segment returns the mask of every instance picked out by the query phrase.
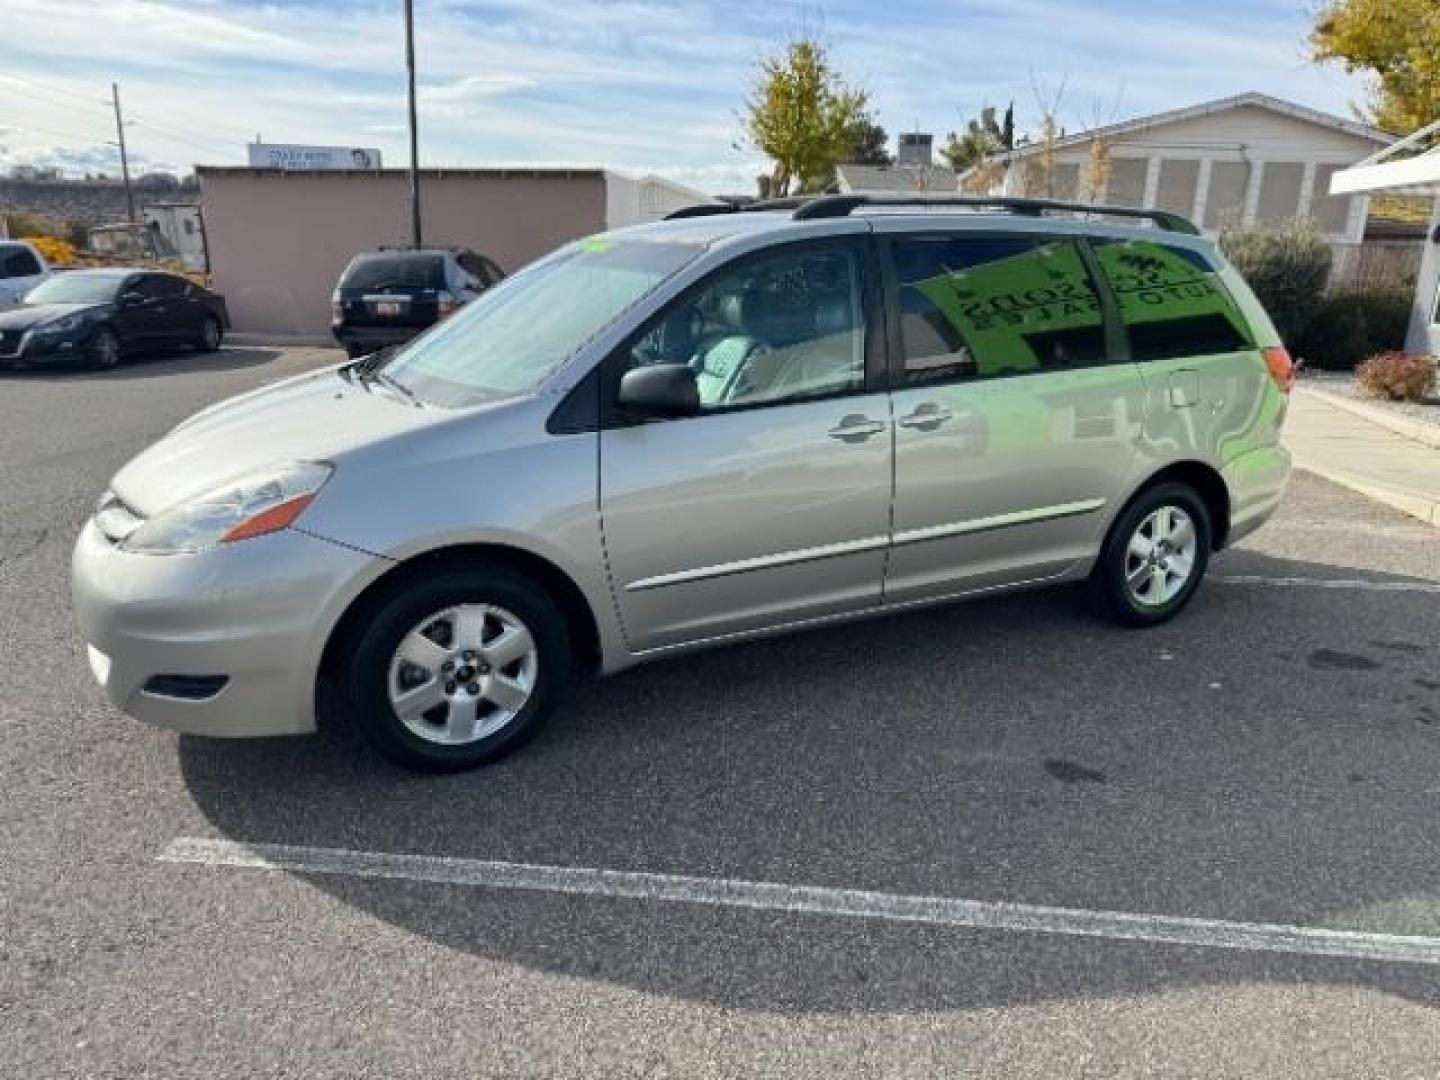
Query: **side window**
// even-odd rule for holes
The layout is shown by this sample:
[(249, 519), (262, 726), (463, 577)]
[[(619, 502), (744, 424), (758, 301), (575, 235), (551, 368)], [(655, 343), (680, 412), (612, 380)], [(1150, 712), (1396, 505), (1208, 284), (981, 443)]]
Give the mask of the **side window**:
[(857, 248), (804, 248), (744, 261), (734, 268), (720, 270), (697, 293), (661, 315), (630, 349), (627, 368), (660, 363), (686, 363), (695, 370), (703, 412), (806, 399), (862, 389), (865, 378), (865, 332), (861, 261)]
[(456, 261), (463, 275), (471, 287), (482, 288), (490, 283), (484, 269), (482, 261), (477, 256), (467, 253), (456, 255)]
[(190, 289), (189, 282), (182, 278), (166, 275), (154, 275), (149, 278), (150, 284), (146, 295), (153, 295), (159, 298), (175, 299), (187, 295)]
[(891, 245), (898, 287), (898, 309), (905, 382), (909, 384), (1013, 375), (1090, 366), (1107, 361), (1103, 311), (1076, 240), (1043, 236), (937, 235), (900, 238)]
[(38, 261), (29, 250), (22, 248), (16, 248), (0, 254), (0, 278), (26, 277), (41, 274), (42, 270)]
[(153, 300), (158, 298), (160, 294), (156, 277), (152, 274), (144, 274), (130, 280), (126, 283), (125, 290), (137, 292), (147, 300)]
[(1131, 345), (1132, 358), (1138, 361), (1153, 361), (1238, 351), (1255, 347), (1244, 316), (1220, 280), (1214, 267), (1204, 254), (1182, 247), (1165, 245), (1146, 240), (1118, 241), (1094, 241), (1094, 248), (1102, 270), (1118, 300)]

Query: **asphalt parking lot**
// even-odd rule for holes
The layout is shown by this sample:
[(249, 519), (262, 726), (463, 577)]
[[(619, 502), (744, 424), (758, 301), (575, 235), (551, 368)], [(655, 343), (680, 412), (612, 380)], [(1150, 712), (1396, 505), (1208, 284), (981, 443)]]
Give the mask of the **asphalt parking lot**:
[[(316, 739), (215, 743), (144, 729), (109, 710), (94, 687), (68, 612), (67, 567), (72, 538), (113, 470), (182, 417), (215, 399), (337, 357), (324, 351), (231, 348), (213, 357), (173, 357), (104, 374), (0, 375), (0, 1052), (0, 1075), (19, 1077), (832, 1075), (1434, 1077), (1440, 1046), (1440, 532), (1301, 473), (1278, 520), (1212, 566), (1212, 578), (1180, 621), (1150, 632), (1124, 631), (1092, 618), (1069, 591), (1051, 591), (885, 619), (658, 663), (581, 690), (527, 750), (485, 771), (441, 779), (404, 775), (363, 751), (336, 716)], [(895, 897), (923, 897), (957, 918), (909, 921)], [(1356, 955), (1320, 955), (1312, 929), (1340, 930)], [(279, 866), (242, 867), (228, 841), (261, 846)], [(1422, 940), (1399, 960), (1375, 958), (1391, 934)], [(1060, 908), (1072, 934), (1018, 926)], [(615, 871), (567, 892), (563, 867)], [(1195, 927), (1176, 944), (1140, 931)], [(858, 897), (865, 910), (803, 910)], [(325, 874), (313, 849), (345, 853)]]

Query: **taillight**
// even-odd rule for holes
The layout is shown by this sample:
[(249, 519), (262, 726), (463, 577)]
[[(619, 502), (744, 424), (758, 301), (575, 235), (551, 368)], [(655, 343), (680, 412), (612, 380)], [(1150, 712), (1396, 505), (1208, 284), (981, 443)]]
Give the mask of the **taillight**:
[(1295, 365), (1288, 351), (1283, 347), (1276, 346), (1263, 349), (1262, 352), (1269, 374), (1279, 390), (1284, 394), (1289, 394), (1294, 386), (1296, 376)]
[(337, 293), (332, 296), (331, 302), (332, 310), (332, 321), (336, 323), (342, 322), (344, 317), (344, 305), (340, 295)]
[(442, 319), (454, 313), (460, 306), (456, 297), (447, 291), (437, 293), (437, 307), (438, 317)]

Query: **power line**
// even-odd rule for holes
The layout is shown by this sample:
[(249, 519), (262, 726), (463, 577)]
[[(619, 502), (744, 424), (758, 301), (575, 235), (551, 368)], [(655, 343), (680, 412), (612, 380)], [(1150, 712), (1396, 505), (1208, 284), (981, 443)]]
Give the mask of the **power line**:
[(33, 87), (55, 93), (63, 94), (93, 105), (98, 103), (98, 99), (92, 99), (89, 95), (54, 84), (49, 84), (24, 76), (8, 72), (1, 76), (5, 80), (25, 83)]
[[(94, 108), (108, 107), (110, 103), (101, 99), (93, 99), (88, 96), (59, 85), (44, 82), (29, 77), (6, 73), (0, 76), (0, 81), (16, 81), (47, 92), (62, 94), (89, 104)], [(204, 126), (209, 129), (232, 135), (236, 138), (248, 141), (251, 132), (247, 129), (226, 125), (217, 125), (207, 120), (202, 122), (199, 118), (171, 108), (167, 105), (167, 115), (172, 115), (182, 120)], [(71, 105), (67, 102), (50, 101), (27, 93), (32, 99), (59, 106), (84, 111), (78, 106)]]
[(68, 139), (73, 139), (93, 143), (103, 143), (107, 145), (112, 145), (112, 141), (108, 140), (103, 136), (91, 135), (86, 135), (27, 124), (15, 124), (11, 125), (0, 125), (0, 127), (9, 126), (21, 131), (25, 131)]
[[(90, 107), (84, 107), (65, 101), (58, 100), (15, 87), (11, 87), (9, 91), (51, 107), (66, 109), (87, 114), (92, 114), (102, 107), (98, 102), (92, 103)], [(8, 78), (8, 76), (0, 76), (0, 78)]]
[(149, 119), (131, 114), (131, 122), (138, 124), (155, 132), (162, 138), (182, 143), (209, 153), (222, 153), (228, 155), (234, 152), (233, 147), (224, 147), (218, 142), (211, 143), (207, 140), (199, 140)]

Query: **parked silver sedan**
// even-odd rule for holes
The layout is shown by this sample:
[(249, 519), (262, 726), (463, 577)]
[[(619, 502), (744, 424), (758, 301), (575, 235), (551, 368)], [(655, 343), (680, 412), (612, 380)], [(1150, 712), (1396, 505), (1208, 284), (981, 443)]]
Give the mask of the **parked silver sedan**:
[(701, 646), (1020, 587), (1084, 579), (1113, 616), (1141, 627), (1174, 617), (1192, 598), (1212, 553), (1258, 527), (1278, 504), (1290, 465), (1279, 438), (1293, 372), (1269, 319), (1211, 242), (1171, 215), (1112, 210), (1100, 216), (1037, 203), (833, 197), (781, 208), (699, 214), (580, 240), (522, 271), (406, 347), (280, 383), (203, 410), (122, 468), (79, 537), (73, 560), (74, 602), (94, 673), (118, 708), (164, 728), (219, 737), (311, 732), (318, 680), (333, 678), (356, 725), (381, 753), (412, 769), (453, 770), (489, 761), (533, 735), (572, 679)]

